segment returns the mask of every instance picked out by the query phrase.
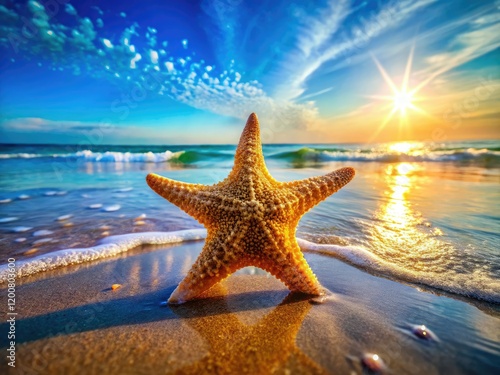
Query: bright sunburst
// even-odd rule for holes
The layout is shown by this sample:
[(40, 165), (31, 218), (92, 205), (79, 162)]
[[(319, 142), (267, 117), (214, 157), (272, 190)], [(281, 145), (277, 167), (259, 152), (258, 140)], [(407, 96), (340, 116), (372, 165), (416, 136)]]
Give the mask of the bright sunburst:
[(400, 125), (400, 131), (402, 126), (408, 123), (408, 109), (421, 113), (428, 116), (426, 112), (414, 104), (416, 102), (422, 100), (422, 98), (416, 96), (419, 90), (427, 83), (416, 86), (415, 88), (409, 89), (408, 84), (413, 60), (414, 48), (412, 48), (406, 65), (404, 77), (399, 89), (379, 61), (373, 56), (374, 61), (384, 80), (392, 91), (392, 96), (371, 96), (372, 98), (392, 102), (392, 109), (389, 105), (390, 110), (372, 138), (373, 139), (384, 129), (387, 124), (394, 116), (399, 111)]

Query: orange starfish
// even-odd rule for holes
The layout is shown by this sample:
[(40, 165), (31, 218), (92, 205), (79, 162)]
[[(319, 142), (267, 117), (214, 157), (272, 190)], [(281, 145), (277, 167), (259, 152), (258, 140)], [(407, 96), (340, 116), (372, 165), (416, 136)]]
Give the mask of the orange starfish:
[(284, 283), (290, 290), (318, 296), (323, 292), (320, 284), (304, 258), (295, 238), (296, 227), (302, 215), (345, 185), (353, 178), (355, 173), (353, 168), (343, 168), (323, 176), (314, 177), (298, 181), (278, 182), (268, 173), (262, 152), (259, 123), (256, 115), (252, 113), (249, 117), (236, 151), (234, 167), (227, 178), (217, 184), (210, 186), (176, 181), (153, 174), (147, 175), (147, 183), (154, 191), (192, 216), (207, 228), (207, 238), (203, 249), (193, 266), (169, 298), (168, 303), (183, 303), (196, 297), (237, 270), (247, 266), (256, 266), (270, 273)]

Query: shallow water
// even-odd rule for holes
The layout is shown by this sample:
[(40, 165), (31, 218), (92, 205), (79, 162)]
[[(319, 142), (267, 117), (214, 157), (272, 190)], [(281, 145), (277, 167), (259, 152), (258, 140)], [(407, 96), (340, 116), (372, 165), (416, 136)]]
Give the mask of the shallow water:
[[(275, 178), (283, 181), (304, 178), (345, 166), (353, 166), (357, 172), (355, 179), (340, 191), (305, 215), (300, 223), (297, 236), (313, 242), (359, 248), (373, 256), (360, 259), (349, 253), (320, 249), (323, 254), (335, 256), (368, 271), (396, 279), (425, 285), (478, 299), (500, 302), (500, 263), (498, 227), (500, 167), (497, 143), (491, 141), (434, 145), (419, 144), (365, 145), (281, 145), (263, 146), (269, 170)], [(152, 192), (145, 183), (147, 173), (154, 172), (182, 181), (210, 184), (223, 180), (231, 168), (234, 146), (103, 146), (87, 151), (72, 150), (70, 146), (3, 146), (0, 161), (3, 176), (0, 185), (0, 229), (2, 233), (0, 252), (3, 263), (12, 254), (18, 259), (35, 256), (59, 249), (92, 246), (106, 236), (135, 232), (160, 231), (199, 228), (200, 224)], [(176, 155), (166, 161), (157, 155)], [(342, 156), (333, 159), (332, 152)]]

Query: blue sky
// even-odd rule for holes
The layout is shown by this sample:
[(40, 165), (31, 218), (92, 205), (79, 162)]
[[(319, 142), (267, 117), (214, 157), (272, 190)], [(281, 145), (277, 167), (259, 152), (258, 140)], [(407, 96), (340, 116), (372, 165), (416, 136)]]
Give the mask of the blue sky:
[[(500, 96), (500, 1), (395, 0), (391, 1), (246, 1), (242, 0), (110, 2), (48, 0), (44, 1), (0, 1), (0, 22), (1, 71), (0, 76), (0, 135), (5, 143), (77, 143), (85, 141), (101, 144), (150, 144), (235, 143), (248, 115), (255, 111), (261, 120), (263, 141), (281, 143), (425, 140), (435, 141), (472, 138), (500, 138), (498, 104)], [(396, 111), (395, 104), (401, 93), (409, 56), (412, 63), (406, 74), (408, 90), (420, 87), (406, 107)], [(377, 66), (377, 61), (394, 83), (395, 91)]]

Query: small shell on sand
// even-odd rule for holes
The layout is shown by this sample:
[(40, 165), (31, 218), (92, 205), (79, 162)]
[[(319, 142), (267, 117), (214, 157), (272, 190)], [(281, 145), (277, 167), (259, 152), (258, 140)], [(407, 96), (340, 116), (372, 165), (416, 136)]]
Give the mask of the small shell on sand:
[(112, 212), (117, 211), (122, 207), (119, 205), (112, 205), (110, 206), (104, 207), (102, 210), (102, 211), (107, 212)]
[(133, 220), (139, 221), (137, 220), (140, 220), (144, 219), (148, 216), (147, 215), (143, 213), (143, 214), (140, 215)]
[(70, 214), (66, 214), (68, 215), (63, 215), (58, 217), (57, 220), (58, 221), (64, 221), (72, 217), (74, 215)]
[(109, 236), (110, 232), (109, 234), (109, 231), (105, 231), (100, 234), (104, 237), (106, 236)]
[(70, 227), (74, 225), (72, 222), (66, 222), (61, 225), (64, 227)]
[(24, 255), (30, 255), (35, 253), (39, 250), (37, 248), (33, 248), (31, 249), (30, 249), (25, 252), (24, 251)]
[(48, 235), (53, 234), (53, 232), (49, 230), (40, 230), (35, 232), (34, 231), (33, 236), (44, 236)]
[(111, 288), (113, 291), (116, 290), (122, 286), (121, 284), (113, 284), (111, 287)]
[(147, 222), (140, 220), (136, 221), (135, 221), (134, 225), (139, 226), (143, 225)]

